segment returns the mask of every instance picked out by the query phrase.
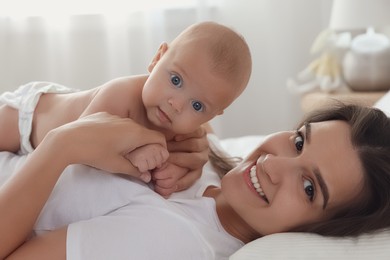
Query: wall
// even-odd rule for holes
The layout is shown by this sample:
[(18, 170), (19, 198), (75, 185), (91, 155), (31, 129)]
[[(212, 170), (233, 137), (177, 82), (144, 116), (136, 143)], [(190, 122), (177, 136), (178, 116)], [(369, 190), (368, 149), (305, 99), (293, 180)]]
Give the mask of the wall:
[(231, 25), (243, 34), (251, 47), (253, 59), (253, 67), (252, 76), (248, 87), (244, 93), (226, 112), (222, 117), (214, 120), (212, 125), (225, 137), (236, 136), (240, 134), (266, 134), (276, 131), (290, 129), (303, 117), (300, 108), (300, 98), (295, 94), (291, 94), (286, 88), (286, 79), (294, 76), (306, 66), (313, 58), (309, 52), (312, 43), (316, 36), (327, 26), (331, 7), (331, 1), (293, 0), (249, 0), (245, 1), (225, 0), (220, 12), (219, 20)]
[[(161, 42), (170, 40), (191, 23), (202, 20), (213, 20), (224, 23), (234, 28), (243, 34), (252, 50), (253, 66), (252, 76), (248, 87), (241, 97), (228, 108), (223, 115), (213, 120), (212, 125), (221, 137), (230, 137), (253, 134), (266, 134), (279, 130), (291, 129), (302, 116), (299, 105), (299, 97), (287, 91), (285, 83), (288, 77), (293, 77), (312, 60), (309, 51), (311, 44), (319, 32), (327, 26), (331, 4), (329, 0), (241, 0), (199, 0), (196, 11), (188, 10), (165, 12), (152, 11), (146, 14), (135, 12), (129, 17), (110, 20), (103, 16), (74, 17), (71, 21), (64, 19), (62, 23), (54, 24), (35, 17), (18, 21), (0, 17), (0, 91), (11, 90), (23, 83), (34, 80), (55, 81), (72, 87), (84, 89), (93, 87), (113, 78), (124, 75), (145, 73), (148, 62)], [(210, 3), (218, 8), (206, 9)], [(128, 1), (129, 6), (124, 8), (130, 10), (132, 2)]]

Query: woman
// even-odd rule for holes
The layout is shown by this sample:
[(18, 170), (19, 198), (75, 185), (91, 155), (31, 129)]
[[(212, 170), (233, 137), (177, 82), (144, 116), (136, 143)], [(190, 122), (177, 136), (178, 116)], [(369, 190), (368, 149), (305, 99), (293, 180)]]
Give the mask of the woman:
[[(47, 200), (63, 170), (70, 164), (78, 163), (90, 165), (113, 172), (126, 173), (126, 163), (122, 154), (137, 147), (137, 141), (126, 131), (131, 121), (100, 114), (53, 130), (7, 185), (2, 187), (0, 197), (0, 209), (2, 213), (0, 227), (1, 256), (5, 256), (15, 249), (10, 259), (39, 257), (39, 259), (60, 259), (66, 256), (70, 259), (118, 259), (122, 258), (145, 259), (156, 256), (160, 259), (209, 259), (226, 257), (245, 243), (264, 235), (285, 231), (308, 231), (326, 235), (356, 235), (388, 226), (390, 182), (389, 119), (378, 110), (353, 106), (343, 106), (311, 116), (296, 131), (281, 132), (271, 135), (244, 160), (222, 178), (221, 184), (207, 180), (205, 189), (200, 198), (188, 200), (183, 199), (169, 200), (158, 199), (146, 186), (133, 182), (131, 189), (139, 189), (132, 202), (101, 217), (75, 223), (37, 237), (18, 247), (31, 231), (40, 211)], [(141, 222), (142, 218), (135, 218), (136, 223), (132, 222), (134, 216), (140, 212), (132, 209), (143, 206), (147, 225)], [(154, 230), (163, 231), (165, 227), (159, 228), (160, 220), (167, 225), (165, 231), (170, 230), (170, 237)], [(154, 196), (153, 204), (142, 204), (144, 198)], [(178, 221), (173, 224), (169, 221), (171, 217)], [(25, 197), (34, 199), (24, 203)], [(117, 131), (124, 134), (120, 139)], [(86, 133), (92, 133), (80, 139)], [(8, 238), (12, 233), (12, 242)], [(139, 255), (132, 255), (134, 250)]]

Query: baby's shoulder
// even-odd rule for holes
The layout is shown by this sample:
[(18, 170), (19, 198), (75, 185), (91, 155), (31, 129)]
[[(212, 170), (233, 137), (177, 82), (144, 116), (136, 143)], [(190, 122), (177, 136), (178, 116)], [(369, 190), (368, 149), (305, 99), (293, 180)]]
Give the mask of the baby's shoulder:
[(139, 75), (135, 76), (122, 77), (111, 80), (101, 87), (109, 89), (113, 91), (128, 92), (141, 92), (147, 78), (147, 75)]
[(98, 87), (97, 88), (93, 98), (93, 102), (100, 111), (106, 111), (119, 116), (124, 117), (129, 117), (135, 120), (144, 116), (142, 98), (142, 92), (143, 86), (148, 76), (139, 75), (141, 76), (133, 76), (117, 78), (112, 80)]
[(122, 77), (111, 80), (96, 88), (95, 96), (108, 100), (117, 100), (118, 102), (122, 101), (136, 100), (140, 99), (142, 94), (142, 89), (147, 77), (148, 76), (136, 76)]

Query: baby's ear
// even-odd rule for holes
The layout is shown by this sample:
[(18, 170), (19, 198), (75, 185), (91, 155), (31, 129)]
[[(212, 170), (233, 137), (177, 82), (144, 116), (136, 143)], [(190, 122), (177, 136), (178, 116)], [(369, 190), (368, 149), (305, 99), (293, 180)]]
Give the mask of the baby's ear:
[(221, 115), (225, 112), (224, 111), (223, 109), (222, 111), (218, 112), (217, 115)]
[(168, 49), (168, 44), (165, 42), (163, 42), (160, 46), (152, 60), (148, 67), (148, 71), (151, 73), (155, 66)]

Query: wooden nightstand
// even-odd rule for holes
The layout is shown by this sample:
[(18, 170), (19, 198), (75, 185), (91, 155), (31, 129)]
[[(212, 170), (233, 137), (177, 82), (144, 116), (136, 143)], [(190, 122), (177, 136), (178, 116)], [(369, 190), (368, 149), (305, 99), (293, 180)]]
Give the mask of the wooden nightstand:
[(338, 100), (348, 104), (360, 104), (364, 105), (371, 106), (384, 95), (388, 91), (372, 92), (361, 92), (346, 90), (333, 93), (315, 92), (308, 93), (302, 96), (301, 104), (301, 108), (304, 113), (306, 113), (325, 106), (331, 104), (333, 100)]

